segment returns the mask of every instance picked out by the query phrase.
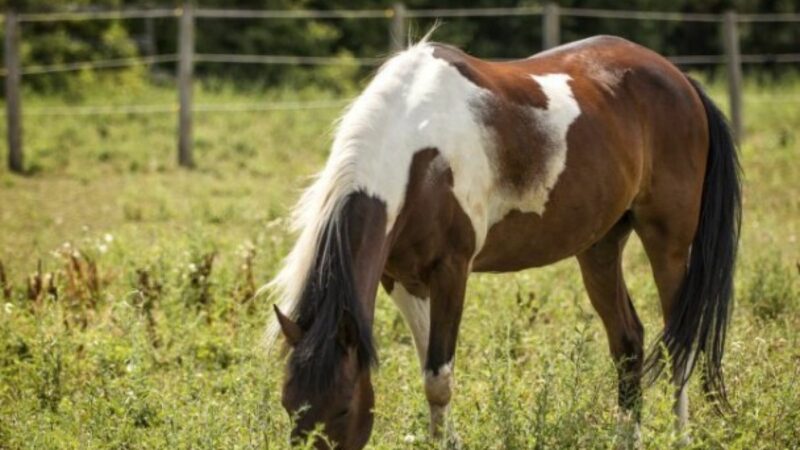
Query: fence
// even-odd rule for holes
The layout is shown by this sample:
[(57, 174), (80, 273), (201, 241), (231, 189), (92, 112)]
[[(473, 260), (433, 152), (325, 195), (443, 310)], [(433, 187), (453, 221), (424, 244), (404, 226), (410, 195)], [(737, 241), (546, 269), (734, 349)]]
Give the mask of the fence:
[[(19, 173), (24, 172), (20, 86), (22, 76), (89, 69), (124, 67), (139, 64), (177, 62), (176, 76), (179, 95), (178, 118), (178, 163), (184, 167), (192, 167), (194, 163), (192, 148), (192, 111), (223, 111), (329, 108), (341, 107), (344, 101), (312, 102), (293, 102), (277, 104), (239, 105), (212, 108), (193, 104), (192, 89), (195, 62), (216, 62), (262, 64), (294, 64), (315, 65), (340, 64), (377, 65), (382, 60), (374, 58), (357, 58), (345, 61), (338, 58), (276, 55), (224, 55), (195, 53), (194, 27), (196, 19), (330, 19), (334, 18), (363, 19), (367, 18), (387, 20), (391, 51), (399, 50), (407, 41), (407, 24), (409, 19), (418, 18), (540, 16), (542, 23), (542, 47), (546, 49), (559, 45), (561, 17), (609, 18), (614, 19), (721, 23), (725, 55), (679, 55), (668, 58), (680, 65), (726, 63), (731, 123), (738, 140), (742, 138), (742, 64), (763, 62), (800, 63), (800, 53), (742, 55), (739, 47), (738, 24), (753, 22), (800, 22), (800, 13), (776, 14), (737, 14), (734, 10), (721, 14), (708, 14), (564, 8), (550, 2), (541, 7), (478, 8), (474, 9), (407, 9), (401, 2), (386, 10), (239, 10), (196, 8), (190, 0), (177, 9), (160, 8), (131, 10), (73, 12), (38, 14), (18, 14), (11, 10), (5, 13), (4, 59), (5, 67), (0, 74), (5, 76), (8, 164), (10, 170)], [(19, 57), (20, 28), (23, 23), (41, 22), (156, 18), (176, 18), (178, 22), (178, 53), (123, 59), (38, 66), (21, 67)], [(148, 114), (156, 112), (171, 112), (175, 109), (168, 105), (129, 105), (121, 107), (67, 107), (50, 110), (48, 114)]]

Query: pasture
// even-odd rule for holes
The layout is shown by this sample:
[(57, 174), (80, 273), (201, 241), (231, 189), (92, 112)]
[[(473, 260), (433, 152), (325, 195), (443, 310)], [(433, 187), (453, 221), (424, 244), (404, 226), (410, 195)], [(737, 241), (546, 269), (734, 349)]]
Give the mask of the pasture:
[[(178, 169), (174, 153), (175, 119), (173, 114), (93, 116), (30, 116), (24, 124), (30, 174), (21, 178), (0, 167), (0, 297), (0, 448), (285, 448), (291, 424), (279, 402), (283, 360), (279, 354), (265, 355), (260, 340), (272, 309), (265, 298), (251, 299), (255, 289), (270, 279), (292, 243), (284, 218), (308, 177), (323, 166), (337, 109), (196, 114), (196, 171)], [(451, 418), (466, 449), (571, 448), (609, 448), (618, 444), (616, 417), (616, 371), (609, 357), (605, 333), (587, 298), (574, 259), (550, 267), (513, 274), (472, 276), (456, 360), (456, 386)], [(736, 281), (737, 299), (724, 363), (734, 413), (720, 418), (703, 398), (695, 378), (689, 391), (693, 448), (797, 448), (800, 442), (800, 101), (800, 78), (791, 78), (765, 86), (745, 80), (746, 137), (740, 153), (745, 176), (742, 244)], [(380, 292), (375, 325), (381, 364), (376, 376), (376, 419), (370, 449), (436, 448), (425, 439), (429, 414), (411, 336), (391, 301)], [(117, 90), (113, 81), (99, 79), (82, 99), (26, 95), (26, 108), (64, 104), (102, 104), (133, 97), (141, 104), (171, 102), (175, 91), (134, 81)], [(650, 343), (661, 327), (658, 302), (648, 263), (635, 237), (626, 251), (626, 278)], [(674, 447), (671, 387), (664, 378), (645, 392), (642, 438), (646, 448)], [(318, 100), (332, 97), (324, 91), (280, 92), (240, 89), (208, 83), (197, 90), (197, 101), (239, 103), (279, 100), (289, 95)], [(711, 85), (710, 93), (725, 107), (722, 83)]]

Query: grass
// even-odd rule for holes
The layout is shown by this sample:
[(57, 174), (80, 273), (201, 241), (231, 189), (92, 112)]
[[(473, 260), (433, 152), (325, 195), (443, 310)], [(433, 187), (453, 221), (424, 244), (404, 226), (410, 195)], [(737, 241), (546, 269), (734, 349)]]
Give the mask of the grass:
[[(292, 242), (282, 218), (309, 176), (323, 165), (336, 110), (200, 114), (195, 118), (197, 171), (176, 168), (174, 114), (99, 116), (25, 117), (25, 140), (30, 175), (21, 178), (0, 169), (0, 413), (0, 448), (284, 448), (290, 424), (279, 402), (283, 362), (278, 355), (265, 356), (259, 342), (270, 311), (266, 301), (248, 301), (254, 289), (270, 278)], [(587, 299), (575, 262), (568, 260), (548, 268), (508, 275), (481, 275), (471, 278), (457, 357), (457, 386), (452, 408), (454, 425), (467, 448), (608, 448), (619, 444), (616, 419), (616, 376), (602, 328)], [(800, 96), (800, 80), (765, 86), (747, 83), (746, 117), (747, 137), (741, 153), (745, 175), (745, 219), (737, 283), (738, 295), (725, 363), (735, 414), (717, 417), (693, 382), (690, 393), (693, 448), (796, 448), (800, 439), (800, 262), (799, 103), (768, 101)], [(376, 377), (377, 407), (371, 448), (426, 448), (427, 408), (411, 337), (390, 300), (380, 292), (375, 327), (382, 363)], [(99, 88), (79, 99), (25, 95), (26, 108), (63, 104), (172, 103), (175, 94), (170, 88), (133, 83), (129, 89)], [(627, 280), (650, 339), (661, 329), (656, 293), (641, 246), (633, 238), (625, 257)], [(646, 391), (642, 438), (649, 449), (675, 446), (670, 388), (664, 380)], [(247, 103), (280, 99), (285, 93), (226, 89), (199, 89), (197, 101)], [(330, 98), (330, 93), (301, 92), (307, 98)], [(712, 94), (722, 100), (723, 87), (713, 85)]]

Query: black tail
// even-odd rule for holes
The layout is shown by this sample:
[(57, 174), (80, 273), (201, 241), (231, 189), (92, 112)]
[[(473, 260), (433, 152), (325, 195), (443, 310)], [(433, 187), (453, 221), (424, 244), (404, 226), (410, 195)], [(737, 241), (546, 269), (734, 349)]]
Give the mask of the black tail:
[(703, 386), (706, 393), (719, 398), (723, 405), (728, 404), (721, 364), (723, 357), (727, 327), (732, 309), (733, 280), (741, 220), (740, 170), (734, 138), (723, 114), (703, 90), (697, 81), (689, 79), (701, 98), (706, 111), (709, 134), (709, 150), (698, 227), (692, 244), (688, 270), (667, 324), (658, 343), (649, 354), (645, 366), (653, 381), (664, 368), (661, 345), (666, 348), (676, 373), (686, 374), (679, 382), (685, 384), (694, 369), (695, 361), (702, 357), (704, 361)]

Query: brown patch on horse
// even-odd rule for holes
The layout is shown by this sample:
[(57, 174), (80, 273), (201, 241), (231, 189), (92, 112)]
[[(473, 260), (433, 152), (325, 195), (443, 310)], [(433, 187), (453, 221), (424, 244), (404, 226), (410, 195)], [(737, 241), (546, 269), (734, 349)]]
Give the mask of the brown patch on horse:
[(452, 191), (453, 181), (452, 170), (435, 148), (425, 148), (416, 152), (412, 160), (404, 205), (390, 234), (393, 245), (386, 265), (385, 276), (400, 283), (414, 296), (420, 298), (430, 298), (430, 285), (433, 274), (442, 261), (455, 255), (469, 261), (475, 250), (475, 232), (470, 221)]
[(435, 44), (433, 56), (445, 60), (454, 67), (467, 79), (478, 86), (487, 90), (487, 95), (473, 105), (474, 112), (486, 126), (492, 130), (495, 149), (493, 162), (498, 170), (497, 179), (518, 194), (525, 192), (539, 179), (546, 165), (547, 149), (551, 144), (549, 134), (538, 125), (530, 108), (547, 109), (548, 100), (541, 87), (531, 76), (533, 73), (523, 64), (505, 63), (507, 64), (489, 63), (470, 56), (451, 46)]

